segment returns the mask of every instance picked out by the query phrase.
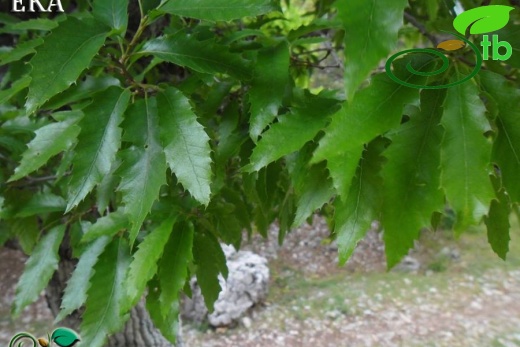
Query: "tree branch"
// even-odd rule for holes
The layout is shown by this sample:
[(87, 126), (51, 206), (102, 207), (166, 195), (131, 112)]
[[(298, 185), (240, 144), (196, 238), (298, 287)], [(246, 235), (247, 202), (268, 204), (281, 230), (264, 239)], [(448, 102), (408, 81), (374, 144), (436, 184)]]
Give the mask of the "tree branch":
[(405, 11), (404, 16), (407, 21), (419, 30), (420, 33), (431, 41), (435, 47), (438, 45), (438, 40), (433, 34), (429, 33), (425, 26), (420, 22), (411, 14), (410, 13)]

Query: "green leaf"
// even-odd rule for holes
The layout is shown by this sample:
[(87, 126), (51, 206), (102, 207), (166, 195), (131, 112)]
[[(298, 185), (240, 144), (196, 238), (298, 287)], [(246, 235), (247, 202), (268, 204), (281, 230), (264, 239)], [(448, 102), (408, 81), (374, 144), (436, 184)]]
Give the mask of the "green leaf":
[(334, 187), (339, 194), (344, 197), (349, 196), (350, 185), (355, 174), (363, 151), (364, 145), (383, 132), (399, 124), (404, 103), (414, 97), (417, 92), (411, 88), (400, 91), (398, 86), (388, 83), (386, 76), (379, 75), (373, 81), (371, 86), (361, 91), (356, 97), (351, 107), (345, 106), (332, 117), (332, 121), (314, 154), (313, 163), (322, 160), (327, 160), (327, 167), (333, 180)]
[(44, 18), (37, 18), (6, 25), (1, 31), (8, 32), (16, 32), (28, 30), (46, 31), (50, 31), (58, 26), (58, 21)]
[(181, 30), (172, 35), (168, 35), (147, 41), (139, 53), (143, 55), (152, 55), (166, 61), (204, 73), (215, 74), (219, 73), (226, 74), (242, 80), (251, 78), (251, 71), (250, 62), (243, 59), (240, 55), (228, 52), (228, 46), (217, 45), (212, 40), (200, 41), (193, 35), (188, 34), (188, 32)]
[(159, 137), (159, 124), (156, 99), (152, 98), (145, 100), (141, 100), (132, 105), (129, 109), (127, 115), (128, 122), (125, 126), (124, 140), (129, 140), (134, 146), (120, 153), (122, 158), (122, 164), (119, 173), (121, 180), (118, 190), (122, 192), (125, 212), (131, 222), (130, 241), (132, 245), (138, 233), (155, 200), (159, 197), (159, 192), (162, 185), (166, 183), (166, 161)]
[(0, 91), (0, 104), (4, 104), (8, 103), (11, 98), (12, 98), (20, 92), (28, 87), (31, 81), (31, 78), (27, 75), (17, 80), (13, 83), (11, 85), (8, 89)]
[(26, 109), (29, 114), (35, 111), (50, 98), (66, 89), (77, 80), (82, 71), (86, 69), (105, 41), (107, 29), (97, 21), (90, 19), (80, 20), (69, 16), (66, 21), (62, 22), (45, 40), (44, 44), (38, 47), (36, 55), (30, 61), (33, 68), (31, 74), (32, 79), (26, 104)]
[[(134, 256), (127, 273), (123, 287), (126, 289), (126, 297), (122, 304), (122, 313), (128, 312), (131, 308), (137, 304), (146, 287), (147, 282), (153, 278), (157, 271), (157, 261), (161, 258), (175, 222), (176, 217), (170, 217), (162, 223), (159, 227), (154, 230), (143, 240)], [(171, 267), (167, 269), (169, 272), (167, 276), (172, 276)]]
[(77, 125), (78, 117), (72, 117), (65, 121), (50, 124), (42, 127), (35, 131), (35, 137), (27, 146), (27, 150), (23, 153), (21, 163), (15, 170), (14, 174), (9, 180), (10, 182), (18, 180), (45, 165), (50, 158), (70, 148), (75, 141), (79, 133), (80, 129)]
[(124, 36), (128, 23), (128, 8), (129, 0), (94, 0), (92, 7), (93, 7), (92, 13), (97, 20), (106, 25), (114, 29), (118, 33)]
[[(159, 298), (162, 292), (157, 279), (154, 279), (149, 285), (147, 298), (146, 299), (146, 306), (155, 327), (161, 332), (164, 337), (174, 345), (176, 344), (177, 333), (179, 329), (179, 313), (180, 313), (178, 300), (174, 302), (168, 307), (164, 307)], [(164, 318), (161, 311), (165, 309), (169, 309), (169, 311)]]
[(250, 171), (257, 171), (284, 156), (298, 150), (315, 137), (319, 131), (324, 129), (329, 120), (329, 116), (337, 110), (338, 104), (337, 100), (321, 98), (322, 97), (310, 97), (308, 103), (302, 107), (296, 107), (292, 108), (290, 113), (278, 116), (278, 122), (272, 125), (262, 136), (262, 138), (254, 149), (250, 159), (251, 163), (244, 169)]
[(37, 300), (40, 294), (46, 287), (53, 274), (58, 269), (59, 258), (58, 251), (65, 232), (65, 225), (60, 225), (50, 230), (39, 242), (36, 246), (31, 256), (26, 263), (24, 271), (17, 285), (16, 294), (12, 308), (12, 312), (15, 317), (19, 316), (25, 307)]
[(13, 235), (15, 235), (22, 249), (25, 254), (30, 255), (33, 251), (33, 249), (40, 236), (40, 228), (36, 217), (30, 217), (28, 218), (16, 219), (11, 222), (10, 228), (12, 231)]
[(276, 1), (270, 0), (165, 0), (158, 9), (164, 12), (185, 17), (215, 21), (227, 21), (242, 18), (248, 16), (257, 16), (275, 11), (281, 11), (280, 7), (277, 5)]
[(220, 273), (225, 277), (227, 277), (228, 271), (225, 256), (217, 240), (211, 235), (204, 233), (195, 233), (193, 248), (193, 255), (197, 268), (196, 272), (197, 280), (203, 294), (206, 306), (211, 313), (214, 307), (214, 303), (217, 299), (221, 290), (221, 289), (218, 277)]
[(51, 337), (50, 341), (54, 342), (56, 344), (60, 347), (71, 347), (80, 341), (79, 337), (73, 330), (66, 328), (59, 328), (55, 330), (54, 330), (51, 336)]
[(36, 52), (35, 48), (43, 44), (44, 40), (41, 38), (37, 38), (35, 39), (23, 42), (18, 45), (13, 49), (7, 52), (0, 54), (0, 66), (2, 66), (20, 60), (26, 56), (32, 54)]
[(192, 251), (194, 236), (194, 226), (190, 223), (182, 223), (172, 232), (164, 250), (163, 256), (160, 262), (158, 274), (161, 290), (159, 297), (159, 301), (161, 305), (161, 315), (166, 321), (168, 316), (172, 316), (179, 301), (179, 294), (183, 287), (188, 276), (188, 265), (193, 261), (193, 255)]
[(122, 285), (129, 266), (130, 260), (129, 248), (127, 242), (120, 238), (116, 238), (109, 244), (99, 258), (95, 266), (90, 288), (88, 289), (86, 307), (85, 311), (82, 317), (81, 329), (82, 345), (92, 347), (103, 347), (109, 335), (119, 331), (123, 326), (129, 315), (120, 316), (120, 305), (124, 295), (124, 289)]
[(491, 5), (487, 6), (484, 6), (467, 10), (457, 16), (453, 22), (454, 27), (460, 34), (465, 35), (468, 28), (470, 34), (484, 34), (498, 30), (506, 26), (509, 21), (509, 12), (515, 9), (514, 7), (501, 5)]
[(128, 217), (124, 214), (121, 209), (100, 218), (91, 226), (86, 231), (82, 238), (82, 242), (89, 242), (97, 239), (103, 236), (112, 236), (114, 235), (123, 229), (126, 229), (129, 225)]
[(347, 96), (351, 99), (360, 85), (372, 71), (394, 48), (396, 44), (398, 31), (403, 23), (403, 13), (408, 4), (408, 0), (338, 0), (335, 4), (345, 31), (345, 84)]
[(97, 95), (91, 104), (84, 109), (85, 115), (79, 124), (81, 131), (78, 137), (78, 142), (73, 162), (72, 176), (69, 183), (67, 212), (79, 204), (95, 186), (101, 182), (104, 176), (108, 174), (115, 159), (121, 143), (121, 130), (119, 126), (130, 99), (130, 92), (117, 87), (110, 87), (109, 89)]
[(85, 250), (81, 255), (73, 273), (68, 282), (64, 292), (61, 304), (61, 309), (55, 320), (55, 324), (70, 314), (81, 307), (87, 301), (87, 293), (91, 285), (90, 281), (94, 273), (94, 267), (97, 262), (99, 257), (111, 240), (111, 238), (106, 236), (101, 236), (94, 240)]
[(120, 166), (121, 163), (119, 161), (115, 161), (112, 166), (111, 170), (102, 180), (98, 186), (96, 190), (96, 204), (98, 211), (102, 214), (107, 210), (111, 202), (114, 197), (114, 193), (119, 183), (119, 177), (114, 174)]
[(299, 189), (299, 196), (297, 206), (296, 215), (292, 224), (292, 227), (297, 227), (303, 224), (307, 218), (313, 214), (318, 209), (331, 200), (335, 192), (332, 186), (332, 181), (328, 176), (326, 170), (318, 165), (312, 165), (308, 170), (304, 184)]
[(307, 146), (297, 153), (294, 159), (294, 165), (292, 160), (288, 156), (287, 160), (292, 182), (298, 197), (296, 214), (291, 227), (295, 228), (303, 224), (307, 218), (313, 214), (315, 210), (321, 208), (325, 203), (329, 202), (335, 193), (333, 188), (332, 181), (329, 177), (324, 162), (317, 165), (309, 165), (308, 163), (315, 147), (314, 143), (313, 146)]
[(507, 65), (518, 68), (520, 67), (520, 25), (512, 21), (506, 25), (506, 26), (495, 33), (500, 39), (500, 41), (504, 41), (509, 43), (512, 48), (512, 55), (507, 61)]
[(189, 101), (179, 90), (171, 87), (157, 96), (157, 100), (160, 118), (161, 132), (161, 138), (168, 165), (179, 181), (191, 194), (195, 199), (205, 205), (209, 203), (211, 194), (210, 187), (212, 174), (211, 165), (211, 149), (209, 143), (210, 138), (206, 133), (202, 125), (197, 122), (197, 117), (191, 108)]
[(252, 138), (256, 141), (264, 129), (275, 119), (278, 114), (278, 110), (282, 103), (286, 88), (289, 83), (289, 70), (290, 54), (287, 43), (283, 42), (275, 47), (260, 51), (254, 69), (254, 74), (249, 93), (249, 98), (251, 106), (250, 133)]
[(105, 90), (111, 86), (120, 86), (120, 82), (116, 77), (106, 75), (97, 77), (87, 76), (84, 81), (78, 82), (78, 84), (71, 87), (62, 93), (59, 94), (54, 97), (42, 106), (46, 109), (58, 109), (92, 97), (96, 94)]
[(495, 122), (497, 129), (497, 134), (493, 146), (492, 157), (494, 162), (499, 166), (502, 178), (502, 181), (511, 200), (516, 203), (520, 203), (520, 180), (518, 180), (518, 174), (520, 171), (520, 110), (518, 107), (520, 100), (520, 92), (517, 87), (506, 80), (503, 76), (487, 71), (482, 71), (480, 75), (481, 81), (481, 85), (486, 91), (496, 102), (498, 113)]
[(509, 250), (510, 235), (509, 233), (510, 227), (509, 218), (512, 211), (511, 207), (510, 200), (505, 190), (500, 187), (499, 179), (492, 177), (494, 183), (497, 199), (492, 200), (489, 212), (487, 216), (485, 216), (485, 221), (487, 228), (487, 232), (488, 240), (493, 250), (498, 256), (504, 260), (506, 260), (506, 256)]
[(146, 13), (147, 13), (152, 10), (159, 6), (161, 2), (161, 0), (142, 0), (141, 3), (143, 7), (143, 12)]
[[(314, 155), (312, 162), (316, 163), (322, 160), (327, 160), (327, 167), (332, 178), (336, 192), (345, 198), (349, 193), (350, 185), (355, 174), (365, 145), (378, 136), (383, 134), (389, 130), (398, 127), (401, 121), (403, 106), (411, 103), (418, 98), (418, 89), (404, 87), (394, 82), (385, 74), (378, 74), (373, 77), (370, 86), (359, 91), (350, 105), (344, 105), (342, 109), (334, 115)], [(406, 64), (411, 63), (419, 71), (424, 71), (434, 67), (432, 58), (419, 55), (415, 55), (409, 58), (402, 59), (394, 64), (395, 73), (402, 74), (406, 71)], [(415, 83), (422, 83), (423, 79), (406, 72), (406, 77), (401, 77), (402, 80)]]
[(19, 218), (27, 217), (37, 215), (53, 212), (64, 212), (65, 204), (64, 199), (60, 196), (55, 195), (50, 193), (37, 193), (18, 210), (16, 212), (15, 216)]
[(478, 224), (483, 216), (487, 214), (489, 205), (494, 196), (493, 190), (489, 177), (490, 170), (489, 163), (491, 155), (491, 143), (484, 137), (484, 133), (490, 129), (486, 118), (484, 105), (478, 96), (478, 90), (475, 84), (471, 82), (467, 82), (449, 88), (444, 106), (444, 113), (441, 124), (445, 129), (445, 133), (441, 147), (441, 186), (445, 192), (448, 202), (455, 212), (457, 219), (454, 227), (457, 232), (463, 231), (470, 225)]
[(390, 268), (397, 264), (407, 253), (419, 236), (420, 229), (429, 225), (432, 213), (436, 211), (444, 211), (444, 197), (442, 192), (439, 188), (440, 182), (440, 144), (442, 140), (443, 130), (440, 124), (442, 113), (442, 105), (446, 94), (444, 90), (424, 90), (421, 94), (421, 110), (414, 114), (410, 115), (410, 120), (388, 136), (393, 141), (388, 150), (383, 153), (388, 160), (382, 171), (382, 176), (385, 183), (384, 188), (384, 200), (382, 222), (385, 231), (384, 235), (387, 265)]
[(352, 254), (358, 242), (362, 240), (370, 227), (372, 221), (379, 217), (382, 203), (382, 180), (380, 176), (380, 172), (384, 159), (381, 154), (385, 145), (385, 141), (378, 139), (370, 144), (364, 152), (355, 177), (349, 191), (348, 195), (336, 199), (334, 203), (335, 211), (334, 216), (335, 226), (334, 231), (338, 245), (339, 259), (340, 265), (344, 265)]

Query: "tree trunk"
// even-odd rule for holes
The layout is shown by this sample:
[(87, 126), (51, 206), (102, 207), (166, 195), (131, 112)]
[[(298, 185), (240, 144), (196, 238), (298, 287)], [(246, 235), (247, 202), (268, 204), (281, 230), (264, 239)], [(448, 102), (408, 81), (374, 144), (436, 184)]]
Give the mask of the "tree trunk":
[[(110, 337), (105, 347), (173, 347), (154, 326), (142, 300), (131, 312), (130, 317), (122, 331)], [(61, 248), (60, 251), (61, 259), (58, 270), (54, 275), (46, 291), (46, 300), (54, 316), (58, 314), (60, 308), (62, 293), (66, 286), (66, 283), (74, 269), (76, 262), (70, 258), (70, 249)], [(76, 311), (59, 323), (63, 326), (79, 331), (79, 327), (81, 322), (81, 312)], [(176, 347), (184, 347), (181, 334), (182, 326), (179, 320), (179, 330)]]

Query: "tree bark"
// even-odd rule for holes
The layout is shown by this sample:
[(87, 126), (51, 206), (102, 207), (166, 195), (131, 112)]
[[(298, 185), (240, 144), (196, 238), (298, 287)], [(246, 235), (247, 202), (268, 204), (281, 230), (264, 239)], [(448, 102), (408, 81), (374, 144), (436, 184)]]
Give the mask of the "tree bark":
[[(161, 333), (156, 329), (146, 309), (143, 300), (137, 306), (133, 308), (123, 330), (115, 335), (109, 337), (106, 347), (173, 347), (173, 345), (163, 337)], [(70, 256), (70, 249), (60, 249), (61, 260), (58, 269), (51, 280), (46, 291), (46, 297), (49, 308), (55, 317), (59, 313), (62, 294), (66, 286), (66, 283), (75, 267), (76, 262)], [(76, 311), (61, 322), (60, 325), (79, 331), (82, 311)], [(179, 330), (176, 347), (184, 347), (181, 333), (182, 325), (179, 320)]]

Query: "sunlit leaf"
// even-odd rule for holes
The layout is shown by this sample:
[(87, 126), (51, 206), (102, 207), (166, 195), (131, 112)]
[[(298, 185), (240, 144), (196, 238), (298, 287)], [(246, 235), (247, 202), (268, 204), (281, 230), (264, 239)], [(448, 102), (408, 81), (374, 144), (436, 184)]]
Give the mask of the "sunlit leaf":
[(164, 0), (159, 8), (162, 11), (181, 16), (216, 21), (225, 21), (250, 16), (256, 16), (274, 11), (279, 11), (280, 8), (276, 1), (270, 0)]
[(45, 40), (44, 44), (37, 47), (35, 56), (31, 59), (30, 63), (33, 68), (31, 74), (32, 79), (26, 104), (27, 113), (32, 113), (50, 98), (66, 89), (77, 80), (82, 71), (88, 67), (91, 61), (103, 44), (108, 31), (106, 27), (91, 19), (78, 19), (74, 17), (69, 17), (63, 22)]
[(43, 289), (45, 289), (54, 272), (58, 269), (59, 258), (58, 251), (65, 232), (65, 225), (60, 225), (50, 230), (37, 244), (31, 256), (26, 263), (24, 271), (17, 285), (15, 298), (13, 303), (12, 312), (14, 316), (19, 316), (25, 307), (37, 300)]
[(210, 185), (212, 176), (209, 137), (201, 124), (197, 122), (197, 116), (193, 111), (188, 99), (178, 90), (173, 88), (169, 88), (158, 95), (157, 100), (159, 111), (161, 130), (161, 138), (168, 165), (179, 181), (198, 201), (206, 205), (210, 202)]
[(454, 227), (456, 231), (460, 232), (465, 230), (470, 225), (478, 224), (487, 213), (494, 194), (489, 177), (490, 171), (491, 143), (484, 137), (484, 133), (490, 129), (486, 118), (484, 105), (478, 96), (478, 91), (476, 85), (470, 81), (452, 87), (448, 89), (441, 123), (445, 130), (441, 148), (441, 186), (444, 190), (449, 204), (456, 213), (457, 221)]

